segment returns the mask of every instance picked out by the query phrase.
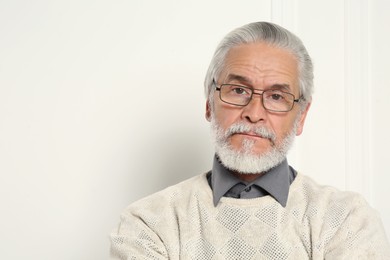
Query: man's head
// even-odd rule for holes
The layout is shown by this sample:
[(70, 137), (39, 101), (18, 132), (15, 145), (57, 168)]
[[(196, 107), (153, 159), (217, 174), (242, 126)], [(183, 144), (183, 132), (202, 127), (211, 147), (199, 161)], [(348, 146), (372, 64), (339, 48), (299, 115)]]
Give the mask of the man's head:
[(239, 173), (258, 174), (267, 171), (283, 161), (294, 140), (295, 135), (301, 134), (308, 109), (310, 105), (313, 86), (313, 72), (311, 60), (301, 41), (294, 35), (285, 29), (273, 24), (261, 22), (246, 25), (233, 31), (224, 38), (216, 50), (205, 79), (205, 84), (207, 99), (206, 118), (211, 121), (214, 136), (216, 143), (216, 151), (220, 159), (225, 166)]

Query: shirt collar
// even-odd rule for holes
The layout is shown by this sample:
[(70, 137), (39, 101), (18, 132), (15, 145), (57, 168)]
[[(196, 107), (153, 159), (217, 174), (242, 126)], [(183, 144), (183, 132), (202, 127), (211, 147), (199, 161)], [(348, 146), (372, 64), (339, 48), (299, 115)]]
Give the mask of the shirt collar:
[[(285, 208), (287, 202), (290, 184), (291, 184), (295, 176), (295, 171), (288, 165), (287, 158), (283, 162), (270, 170), (262, 176), (251, 183), (256, 185), (262, 188), (267, 192)], [(232, 171), (226, 168), (220, 161), (215, 154), (213, 165), (211, 177), (211, 185), (213, 193), (213, 200), (215, 207), (222, 197), (235, 185), (239, 183), (245, 183), (232, 174)]]

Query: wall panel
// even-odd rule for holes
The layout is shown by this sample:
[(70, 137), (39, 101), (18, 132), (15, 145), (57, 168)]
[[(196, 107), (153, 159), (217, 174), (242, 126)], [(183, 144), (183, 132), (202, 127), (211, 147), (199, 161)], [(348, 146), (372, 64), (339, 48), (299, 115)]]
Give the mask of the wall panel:
[[(390, 159), (389, 149), (390, 145), (390, 121), (389, 117), (390, 107), (390, 79), (389, 75), (390, 61), (390, 39), (388, 25), (390, 22), (390, 18), (387, 11), (390, 10), (390, 2), (377, 0), (375, 1), (370, 1), (368, 6), (369, 14), (369, 35), (370, 57), (369, 61), (371, 70), (370, 73), (370, 99), (363, 101), (363, 107), (368, 101), (371, 105), (370, 123), (371, 141), (370, 143), (371, 147), (371, 190), (373, 206), (378, 209), (382, 216), (387, 232), (388, 237), (390, 237), (390, 207), (388, 201), (390, 197), (390, 191), (389, 187), (390, 179), (389, 163)], [(368, 121), (363, 118), (363, 121)]]

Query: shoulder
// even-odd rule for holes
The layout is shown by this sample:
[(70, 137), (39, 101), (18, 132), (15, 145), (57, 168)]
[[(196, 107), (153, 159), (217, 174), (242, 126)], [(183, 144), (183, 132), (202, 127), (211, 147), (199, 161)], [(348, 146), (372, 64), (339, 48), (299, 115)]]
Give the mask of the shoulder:
[(322, 248), (327, 254), (326, 258), (333, 259), (387, 259), (390, 255), (389, 246), (380, 217), (377, 211), (370, 206), (363, 196), (357, 193), (348, 191), (342, 191), (330, 186), (319, 185), (309, 177), (300, 175), (295, 190), (298, 195), (301, 192), (304, 203), (305, 210), (305, 218), (311, 225), (312, 236), (317, 237), (320, 242), (318, 248)]
[(143, 215), (143, 213), (152, 214), (154, 213), (160, 215), (164, 212), (175, 210), (179, 207), (183, 206), (195, 197), (196, 198), (202, 197), (210, 195), (211, 197), (211, 189), (208, 185), (206, 174), (207, 173), (203, 173), (179, 183), (166, 188), (162, 190), (134, 202), (128, 206), (124, 212), (124, 214), (139, 215)]
[(180, 233), (178, 228), (180, 216), (185, 213), (188, 202), (193, 202), (197, 194), (207, 194), (208, 182), (207, 184), (206, 174), (202, 174), (189, 179), (148, 196), (131, 204), (122, 212), (120, 223), (117, 230), (111, 234), (112, 248), (112, 255), (125, 257), (130, 256), (154, 256), (160, 260), (163, 255), (166, 260), (169, 252), (175, 255), (178, 249)]
[(339, 228), (344, 224), (348, 223), (356, 226), (367, 221), (378, 221), (378, 214), (368, 203), (363, 196), (355, 192), (347, 191), (342, 191), (334, 187), (323, 185), (317, 183), (309, 177), (299, 174), (296, 179), (297, 182), (292, 186), (291, 199), (289, 197), (290, 208), (300, 213), (302, 217), (318, 227), (335, 228)]
[[(171, 241), (179, 237), (178, 228), (183, 220), (187, 220), (188, 209), (193, 206), (203, 202), (212, 204), (211, 193), (211, 189), (208, 185), (206, 174), (201, 174), (152, 194), (129, 205), (121, 214), (119, 228), (117, 233), (113, 237), (124, 237), (133, 241), (133, 238), (139, 237), (143, 237), (147, 234), (151, 241), (157, 241), (161, 240), (173, 242), (170, 244), (178, 244)], [(211, 199), (207, 199), (209, 195)]]
[(311, 178), (307, 176), (302, 174), (298, 174), (296, 180), (296, 184), (294, 180), (292, 188), (293, 192), (301, 195), (305, 200), (317, 203), (330, 205), (333, 204), (347, 204), (351, 207), (357, 207), (367, 205), (366, 200), (359, 194), (355, 192), (347, 191), (343, 191), (331, 186), (319, 184)]

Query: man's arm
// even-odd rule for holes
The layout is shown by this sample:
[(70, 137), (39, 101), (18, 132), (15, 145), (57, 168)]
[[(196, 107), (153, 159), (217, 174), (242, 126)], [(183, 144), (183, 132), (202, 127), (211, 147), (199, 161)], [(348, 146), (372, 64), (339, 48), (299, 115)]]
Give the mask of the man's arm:
[(163, 243), (157, 234), (138, 216), (127, 214), (123, 214), (121, 217), (121, 222), (117, 231), (111, 234), (111, 242), (110, 259), (119, 259), (123, 260), (128, 259), (155, 259), (168, 260), (168, 254)]
[(349, 213), (334, 235), (330, 240), (325, 252), (325, 259), (390, 259), (390, 246), (388, 241), (381, 221), (376, 211), (373, 209), (361, 198), (358, 206), (351, 211)]

